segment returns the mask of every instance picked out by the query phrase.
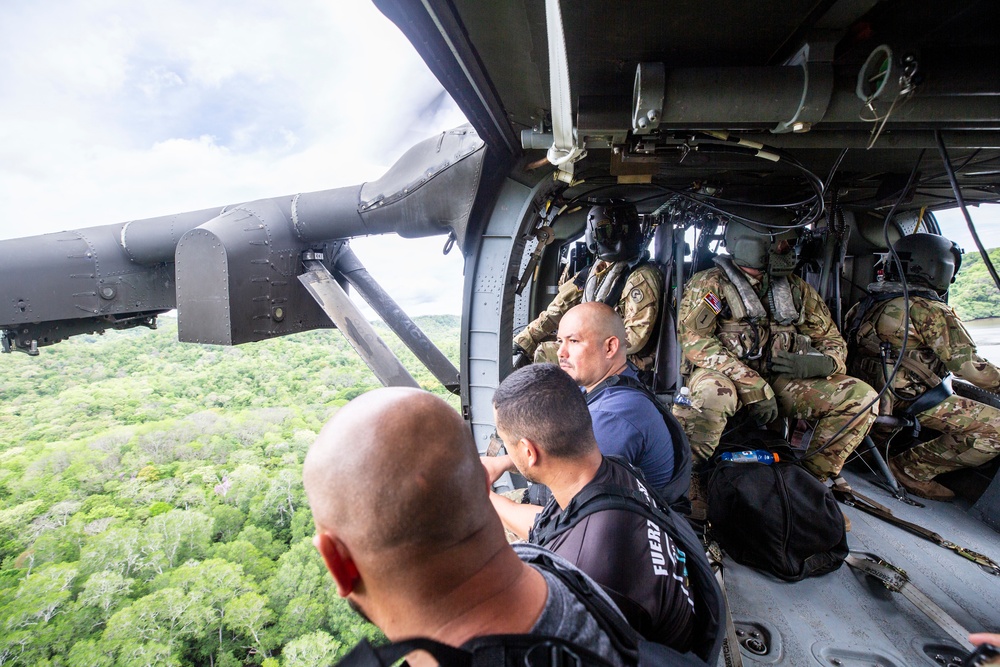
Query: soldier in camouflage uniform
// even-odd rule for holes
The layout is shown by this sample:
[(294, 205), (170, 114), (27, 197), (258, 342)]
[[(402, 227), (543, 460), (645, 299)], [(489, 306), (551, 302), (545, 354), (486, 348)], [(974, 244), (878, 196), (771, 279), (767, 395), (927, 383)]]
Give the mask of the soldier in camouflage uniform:
[(869, 385), (846, 375), (846, 345), (819, 293), (792, 272), (795, 266), (794, 231), (777, 234), (757, 231), (735, 220), (727, 225), (726, 244), (730, 257), (716, 257), (717, 266), (694, 275), (685, 286), (678, 327), (683, 356), (682, 371), (690, 391), (690, 405), (674, 405), (674, 412), (688, 435), (696, 460), (707, 460), (715, 451), (728, 419), (744, 406), (757, 424), (763, 426), (780, 415), (816, 421), (803, 465), (821, 481), (838, 475), (847, 457), (866, 435), (876, 415), (873, 404), (876, 394)]
[[(1000, 369), (979, 356), (974, 342), (954, 311), (939, 295), (947, 290), (960, 266), (961, 250), (950, 241), (933, 234), (912, 234), (893, 245), (906, 278), (910, 303), (908, 335), (903, 360), (880, 409), (883, 414), (901, 414), (918, 398), (937, 386), (949, 372), (987, 391), (1000, 392)], [(1000, 453), (1000, 409), (974, 400), (942, 392), (940, 402), (915, 415), (920, 424), (942, 434), (892, 458), (888, 462), (899, 482), (913, 494), (930, 499), (945, 500), (954, 497), (954, 492), (932, 479), (942, 473), (983, 464)], [(886, 265), (887, 280), (869, 285), (870, 297), (856, 305), (847, 315), (848, 333), (852, 346), (851, 369), (877, 387), (884, 385), (903, 348), (905, 304), (896, 264), (890, 261)]]
[(595, 206), (588, 212), (586, 235), (588, 249), (600, 259), (595, 265), (582, 271), (561, 285), (556, 296), (544, 311), (514, 338), (514, 354), (532, 357), (535, 362), (559, 363), (557, 343), (543, 341), (556, 332), (563, 314), (577, 304), (595, 301), (600, 301), (614, 307), (626, 324), (628, 358), (641, 370), (651, 367), (655, 357), (656, 345), (653, 334), (658, 321), (663, 279), (659, 269), (645, 261), (643, 244), (645, 238), (635, 206), (627, 204), (613, 206)]

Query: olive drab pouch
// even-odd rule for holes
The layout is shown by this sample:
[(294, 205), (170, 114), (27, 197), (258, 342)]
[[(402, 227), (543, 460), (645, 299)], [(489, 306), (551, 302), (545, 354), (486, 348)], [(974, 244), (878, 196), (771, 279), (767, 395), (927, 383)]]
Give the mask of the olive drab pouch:
[(764, 432), (762, 438), (746, 437), (736, 449), (779, 452), (779, 461), (769, 464), (757, 462), (726, 462), (719, 459), (720, 454), (735, 448), (720, 446), (708, 478), (707, 489), (708, 517), (712, 531), (724, 551), (736, 561), (788, 581), (798, 581), (807, 577), (821, 575), (838, 569), (849, 553), (843, 515), (831, 491), (796, 462), (794, 452), (785, 441)]

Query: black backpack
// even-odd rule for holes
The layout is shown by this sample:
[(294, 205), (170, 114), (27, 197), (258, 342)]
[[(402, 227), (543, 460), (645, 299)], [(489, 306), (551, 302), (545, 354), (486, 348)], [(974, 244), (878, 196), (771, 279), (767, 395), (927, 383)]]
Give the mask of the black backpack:
[[(620, 457), (604, 457), (609, 463), (626, 468), (648, 491), (653, 500), (638, 491), (613, 484), (590, 485), (574, 497), (562, 512), (536, 524), (532, 531), (532, 542), (543, 547), (591, 514), (607, 510), (622, 510), (638, 514), (662, 529), (685, 555), (692, 596), (695, 602), (695, 630), (693, 634), (691, 651), (684, 655), (695, 664), (716, 665), (724, 636), (725, 603), (719, 584), (705, 554), (705, 548), (686, 519), (670, 507), (651, 485), (647, 483), (639, 470)], [(659, 644), (643, 640), (648, 645), (674, 651)]]
[[(690, 514), (691, 506), (687, 495), (689, 490), (692, 464), (691, 449), (687, 436), (677, 419), (643, 383), (628, 375), (612, 375), (587, 393), (588, 405), (603, 387), (625, 386), (644, 394), (658, 410), (670, 435), (673, 448), (674, 472), (672, 479), (663, 487), (656, 489), (659, 501), (666, 501), (661, 504), (685, 515)], [(644, 481), (644, 486), (650, 488)]]
[(756, 462), (731, 463), (719, 460), (722, 451), (717, 452), (707, 485), (708, 517), (712, 532), (725, 552), (738, 562), (772, 574), (785, 581), (798, 581), (807, 577), (821, 575), (838, 569), (849, 553), (843, 515), (831, 491), (795, 461), (795, 453), (786, 442), (766, 434), (747, 438), (740, 445), (739, 449), (764, 449), (779, 453), (780, 461), (770, 465)]
[[(560, 638), (531, 634), (479, 636), (457, 648), (426, 638), (415, 638), (377, 647), (363, 640), (337, 664), (343, 667), (391, 666), (413, 650), (426, 650), (444, 667), (560, 667), (571, 665), (604, 667), (613, 664), (587, 648)], [(591, 614), (609, 638), (615, 650), (629, 658), (629, 665), (670, 665), (680, 667), (707, 667), (707, 663), (690, 654), (681, 654), (668, 647), (643, 640), (627, 623), (617, 610), (594, 591), (587, 580), (580, 577), (578, 572), (558, 567), (548, 553), (540, 552), (524, 558), (525, 562), (538, 566), (555, 575), (568, 587)]]

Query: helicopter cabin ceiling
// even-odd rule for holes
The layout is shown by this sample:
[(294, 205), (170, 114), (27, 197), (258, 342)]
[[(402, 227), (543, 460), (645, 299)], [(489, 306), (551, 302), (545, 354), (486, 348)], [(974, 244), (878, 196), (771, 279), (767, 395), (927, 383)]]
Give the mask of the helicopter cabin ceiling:
[[(955, 205), (935, 134), (939, 133), (970, 204), (1000, 199), (1000, 30), (1000, 3), (990, 0), (791, 0), (665, 2), (653, 0), (561, 0), (560, 7), (575, 131), (588, 152), (577, 168), (639, 180), (646, 177), (677, 188), (693, 182), (715, 182), (736, 197), (752, 197), (761, 184), (789, 194), (803, 186), (799, 171), (731, 150), (712, 149), (710, 144), (743, 140), (779, 149), (825, 180), (835, 167), (844, 204), (878, 207), (895, 198), (919, 159), (913, 191), (905, 196), (905, 207)], [(402, 29), (487, 143), (495, 150), (525, 164), (537, 163), (553, 140), (546, 3), (542, 0), (375, 0), (380, 9)], [(651, 98), (654, 122), (644, 129), (635, 124)]]

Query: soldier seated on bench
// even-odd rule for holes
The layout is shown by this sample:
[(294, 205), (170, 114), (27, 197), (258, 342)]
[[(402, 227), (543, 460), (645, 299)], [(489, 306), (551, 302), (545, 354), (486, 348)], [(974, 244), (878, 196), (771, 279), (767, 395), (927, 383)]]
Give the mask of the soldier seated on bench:
[(727, 225), (724, 239), (729, 256), (715, 257), (716, 267), (695, 274), (685, 286), (678, 320), (678, 333), (683, 352), (682, 371), (691, 393), (689, 406), (674, 405), (674, 414), (685, 428), (696, 462), (711, 458), (729, 419), (743, 407), (760, 427), (781, 416), (815, 421), (814, 433), (802, 465), (821, 481), (838, 476), (848, 456), (865, 437), (875, 418), (875, 390), (860, 380), (846, 375), (846, 346), (823, 299), (809, 284), (794, 274), (796, 230), (753, 226), (732, 220)]
[(990, 392), (1000, 391), (1000, 369), (978, 355), (977, 347), (956, 313), (942, 298), (961, 266), (961, 251), (957, 244), (938, 235), (922, 233), (905, 236), (893, 245), (909, 289), (908, 329), (903, 325), (906, 309), (899, 267), (890, 257), (885, 266), (886, 280), (868, 285), (869, 296), (847, 313), (847, 330), (851, 351), (851, 371), (875, 386), (882, 386), (902, 354), (901, 364), (885, 397), (887, 412), (917, 419), (920, 425), (940, 432), (939, 436), (888, 459), (888, 464), (900, 484), (913, 494), (927, 499), (948, 500), (956, 494), (933, 479), (938, 475), (967, 467), (974, 467), (992, 460), (1000, 451), (1000, 411), (996, 407), (950, 393), (947, 378), (951, 374)]
[(545, 340), (555, 333), (564, 314), (575, 305), (582, 303), (605, 303), (615, 309), (625, 322), (627, 333), (627, 353), (630, 360), (640, 371), (651, 367), (655, 357), (657, 341), (653, 335), (658, 321), (663, 278), (659, 270), (649, 262), (643, 243), (648, 239), (634, 204), (618, 203), (592, 207), (588, 213), (586, 225), (586, 241), (589, 251), (599, 259), (596, 264), (581, 271), (561, 285), (556, 296), (542, 313), (514, 338), (513, 352), (516, 367), (528, 361), (557, 363), (558, 343)]

